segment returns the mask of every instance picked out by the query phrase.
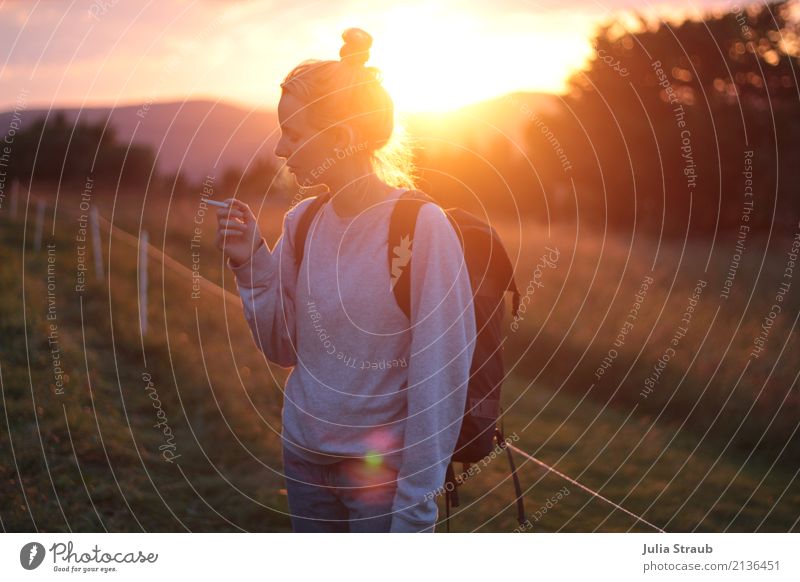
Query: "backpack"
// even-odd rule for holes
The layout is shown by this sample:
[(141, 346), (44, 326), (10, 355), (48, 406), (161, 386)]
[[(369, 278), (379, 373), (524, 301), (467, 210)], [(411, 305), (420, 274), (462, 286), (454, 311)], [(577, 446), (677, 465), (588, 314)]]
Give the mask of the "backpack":
[[(495, 229), (479, 218), (459, 208), (443, 209), (458, 236), (463, 250), (472, 289), (477, 335), (471, 366), (464, 414), (455, 449), (447, 469), (444, 486), (447, 528), (449, 532), (450, 507), (459, 507), (457, 488), (462, 480), (455, 478), (454, 462), (462, 462), (462, 475), (468, 474), (470, 465), (481, 461), (492, 453), (495, 439), (500, 449), (506, 450), (516, 493), (517, 519), (522, 526), (525, 522), (523, 497), (515, 465), (502, 428), (502, 409), (500, 405), (500, 392), (505, 373), (502, 353), (504, 340), (501, 336), (505, 294), (509, 290), (513, 295), (513, 315), (518, 316), (520, 295), (515, 282), (512, 264)], [(403, 269), (395, 268), (395, 261), (410, 258), (409, 245), (413, 240), (417, 217), (422, 205), (428, 202), (435, 203), (428, 195), (418, 190), (408, 190), (397, 199), (391, 214), (387, 250), (390, 275), (397, 276), (393, 290), (398, 305), (410, 320), (410, 263)], [(329, 192), (315, 198), (299, 219), (294, 242), (295, 259), (298, 269), (302, 262), (309, 228), (314, 217), (331, 196)]]

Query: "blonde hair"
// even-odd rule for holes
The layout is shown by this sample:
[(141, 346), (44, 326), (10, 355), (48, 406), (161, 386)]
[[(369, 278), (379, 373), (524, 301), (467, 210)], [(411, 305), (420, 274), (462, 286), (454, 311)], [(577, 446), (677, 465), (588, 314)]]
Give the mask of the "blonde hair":
[(398, 125), (392, 99), (382, 84), (382, 76), (379, 69), (365, 66), (372, 42), (371, 36), (361, 29), (351, 28), (342, 33), (344, 44), (340, 50), (340, 60), (305, 60), (293, 69), (281, 84), (281, 88), (307, 104), (311, 119), (320, 129), (341, 124), (351, 127), (356, 132), (356, 139), (369, 152), (373, 168), (382, 181), (394, 187), (415, 188), (414, 168), (410, 143), (404, 132), (394, 130)]

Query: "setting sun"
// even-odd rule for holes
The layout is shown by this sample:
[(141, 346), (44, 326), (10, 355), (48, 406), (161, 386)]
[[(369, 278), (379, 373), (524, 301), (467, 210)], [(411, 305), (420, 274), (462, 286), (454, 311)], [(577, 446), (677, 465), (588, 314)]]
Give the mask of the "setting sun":
[[(511, 91), (524, 90), (559, 93), (563, 91), (568, 76), (585, 61), (591, 50), (587, 37), (592, 22), (572, 14), (567, 27), (556, 22), (567, 18), (566, 14), (552, 13), (543, 18), (521, 14), (508, 21), (501, 19), (486, 20), (478, 11), (453, 12), (438, 5), (413, 5), (384, 9), (376, 14), (360, 18), (365, 28), (371, 30), (375, 40), (368, 64), (381, 68), (385, 85), (390, 92), (399, 111), (427, 112), (452, 110), (467, 104), (495, 97)], [(360, 24), (342, 20), (338, 28)]]

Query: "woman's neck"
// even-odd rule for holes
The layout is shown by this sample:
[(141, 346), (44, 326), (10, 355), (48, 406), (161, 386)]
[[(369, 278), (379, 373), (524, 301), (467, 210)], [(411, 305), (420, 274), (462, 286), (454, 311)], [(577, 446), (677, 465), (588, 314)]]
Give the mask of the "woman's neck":
[(377, 202), (384, 199), (394, 188), (381, 181), (376, 174), (371, 173), (338, 189), (331, 188), (332, 196), (331, 203), (336, 213), (343, 218), (349, 218), (357, 215)]

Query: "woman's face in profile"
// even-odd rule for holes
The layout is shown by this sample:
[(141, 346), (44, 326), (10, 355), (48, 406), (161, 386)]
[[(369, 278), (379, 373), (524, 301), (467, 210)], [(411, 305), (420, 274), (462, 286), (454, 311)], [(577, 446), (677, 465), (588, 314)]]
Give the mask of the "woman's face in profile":
[(278, 105), (278, 116), (281, 132), (281, 136), (275, 149), (275, 156), (286, 159), (288, 169), (292, 172), (299, 186), (310, 187), (327, 181), (331, 173), (335, 171), (336, 161), (335, 149), (336, 143), (334, 130), (319, 130), (310, 122), (310, 108), (302, 101), (290, 93), (284, 92)]

